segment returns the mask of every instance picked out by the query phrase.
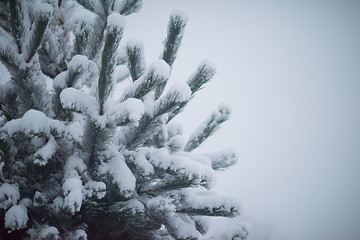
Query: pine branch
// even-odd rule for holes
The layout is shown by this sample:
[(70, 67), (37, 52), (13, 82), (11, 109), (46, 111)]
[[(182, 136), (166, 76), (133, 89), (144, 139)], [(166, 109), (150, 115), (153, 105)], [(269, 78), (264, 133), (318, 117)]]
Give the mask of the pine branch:
[(126, 49), (127, 55), (127, 66), (128, 68), (133, 81), (134, 82), (141, 76), (144, 74), (145, 68), (143, 47), (141, 43), (135, 42), (128, 42)]
[(198, 68), (192, 75), (187, 82), (192, 92), (192, 95), (203, 88), (204, 85), (212, 79), (216, 72), (215, 66), (211, 63), (207, 61), (203, 61), (198, 67)]
[[(84, 56), (76, 55), (71, 60), (67, 65), (68, 70), (63, 72), (56, 77), (53, 82), (53, 87), (54, 85), (55, 92), (53, 100), (54, 110), (55, 115), (62, 119), (71, 119), (71, 113), (63, 108), (60, 98), (61, 91), (67, 88), (77, 87), (76, 86), (80, 80), (85, 79), (87, 80), (92, 79), (95, 74), (93, 69), (95, 68), (94, 63), (90, 61)], [(86, 93), (83, 99), (88, 99), (88, 95)], [(96, 104), (90, 107), (93, 109)], [(79, 92), (79, 94), (84, 94), (83, 92)], [(68, 106), (71, 110), (73, 108)], [(92, 98), (90, 102), (88, 103), (92, 102)]]
[(33, 81), (34, 78), (32, 69), (28, 68), (25, 70), (18, 70), (16, 74), (12, 75), (11, 80), (12, 82), (19, 101), (22, 107), (21, 113), (24, 113), (29, 110), (33, 109), (41, 111), (48, 114), (49, 108), (49, 103), (46, 102), (47, 93), (43, 86)]
[(155, 86), (165, 81), (169, 78), (170, 70), (169, 66), (162, 60), (158, 60), (152, 64), (146, 74), (138, 79), (138, 80), (134, 82), (127, 88), (126, 88), (122, 97), (122, 101), (123, 101), (129, 98), (136, 98), (140, 99), (148, 93), (155, 88)]
[(113, 81), (112, 77), (114, 69), (116, 65), (116, 52), (123, 33), (124, 21), (122, 17), (118, 14), (114, 13), (108, 17), (107, 36), (106, 34), (105, 43), (104, 48), (102, 54), (101, 63), (101, 67), (98, 84), (98, 95), (97, 95), (100, 106), (100, 115), (104, 114), (103, 113), (103, 106), (106, 100), (110, 95), (113, 88)]
[(161, 98), (157, 101), (156, 100), (155, 105), (154, 115), (155, 117), (169, 112), (173, 110), (181, 104), (188, 101), (190, 98), (191, 92), (189, 86), (186, 84), (180, 83), (178, 84), (173, 86), (166, 95)]
[(231, 209), (227, 209), (223, 206), (217, 206), (215, 207), (196, 208), (188, 207), (190, 208), (185, 208), (178, 210), (178, 212), (187, 214), (190, 216), (211, 216), (230, 217), (234, 217), (239, 215), (239, 211), (236, 206), (229, 208)]
[(98, 106), (96, 102), (95, 98), (84, 92), (75, 88), (65, 88), (60, 94), (60, 100), (63, 108), (66, 109), (86, 115), (90, 117), (98, 112)]
[(142, 0), (124, 0), (122, 4), (123, 4), (121, 8), (120, 13), (121, 15), (126, 16), (139, 11), (141, 9), (142, 5)]
[[(195, 224), (191, 218), (183, 214), (177, 213), (174, 215), (167, 215), (164, 220), (166, 221), (164, 223), (169, 233), (174, 239), (185, 240), (194, 240), (199, 239), (199, 232), (195, 229)], [(181, 230), (186, 228), (186, 231)]]
[(92, 12), (96, 12), (97, 9), (96, 8), (93, 4), (94, 3), (90, 0), (75, 0), (76, 2), (86, 9)]
[(11, 31), (17, 47), (19, 55), (20, 54), (22, 53), (22, 49), (21, 44), (22, 46), (22, 37), (23, 31), (21, 13), (22, 9), (21, 8), (21, 1), (19, 0), (11, 0), (13, 1), (8, 1), (9, 7), (9, 16)]
[(162, 55), (162, 59), (170, 66), (172, 66), (174, 62), (184, 34), (184, 29), (186, 25), (187, 21), (187, 17), (182, 12), (178, 11), (173, 11), (171, 14), (169, 24), (168, 22), (167, 36), (164, 42), (164, 49)]
[(230, 149), (229, 150), (225, 150), (218, 152), (207, 154), (204, 155), (209, 158), (211, 160), (212, 168), (215, 170), (224, 170), (234, 165), (237, 161), (237, 157), (234, 151)]
[(208, 120), (207, 120), (193, 133), (185, 146), (184, 151), (190, 152), (191, 151), (196, 148), (210, 136), (219, 128), (220, 124), (229, 119), (230, 115), (230, 109), (224, 106), (219, 106), (218, 110), (213, 113)]
[[(15, 51), (9, 43), (4, 46), (0, 45), (0, 61), (4, 64), (11, 75), (15, 75), (18, 74), (19, 70), (18, 68), (19, 64), (17, 59), (16, 57), (17, 55)], [(1, 39), (1, 41), (6, 42), (6, 40), (5, 39)]]
[(101, 128), (92, 120), (88, 118), (84, 133), (82, 146), (83, 150), (89, 155), (85, 162), (87, 165), (91, 174), (94, 178), (96, 172), (96, 168), (100, 163), (99, 154), (106, 149), (106, 145), (112, 135), (112, 128)]
[(106, 21), (102, 20), (106, 18), (107, 17), (103, 15), (99, 16), (99, 15), (95, 17), (94, 22), (92, 26), (92, 30), (89, 42), (88, 43), (86, 56), (91, 60), (95, 58), (102, 46), (103, 39), (106, 26)]
[(153, 118), (147, 115), (144, 115), (140, 120), (138, 126), (127, 126), (126, 130), (125, 128), (124, 130), (128, 132), (126, 134), (125, 132), (126, 138), (127, 139), (122, 139), (121, 145), (125, 146), (126, 148), (130, 150), (135, 149), (140, 146), (149, 139), (150, 139), (159, 132), (161, 128), (164, 123), (164, 118), (160, 117)]
[[(168, 22), (167, 36), (164, 42), (164, 47), (161, 59), (163, 59), (171, 68), (174, 62), (182, 40), (184, 34), (184, 30), (187, 22), (187, 16), (183, 13), (179, 11), (173, 11), (171, 14), (169, 24)], [(155, 93), (155, 99), (159, 98), (163, 91), (167, 83), (165, 82), (159, 84), (156, 88)]]
[(35, 21), (32, 26), (31, 34), (29, 38), (29, 42), (25, 45), (27, 45), (27, 54), (26, 61), (27, 63), (31, 61), (41, 44), (45, 34), (46, 29), (48, 25), (50, 19), (51, 13), (50, 9), (46, 9), (46, 11), (41, 11), (37, 12), (35, 17)]
[(102, 8), (102, 13), (104, 13), (104, 15), (108, 16), (114, 3), (114, 0), (103, 0), (101, 1), (100, 1)]
[[(184, 188), (188, 188), (193, 187), (202, 186), (206, 187), (206, 183), (201, 181), (198, 180), (200, 179), (194, 178), (190, 179), (186, 176), (182, 176), (177, 173), (172, 171), (168, 171), (167, 174), (154, 184), (153, 182), (150, 183), (141, 187), (138, 192), (141, 193), (158, 192), (162, 192), (174, 190), (178, 190)], [(157, 169), (157, 171), (162, 171), (162, 169)]]
[[(198, 68), (192, 75), (187, 82), (190, 88), (192, 93), (191, 92), (192, 97), (194, 96), (196, 92), (202, 89), (204, 85), (212, 79), (216, 72), (215, 68), (212, 63), (208, 62), (209, 61), (205, 61), (199, 65)], [(177, 114), (181, 112), (188, 102), (188, 101), (181, 103), (179, 107), (172, 112), (169, 116), (168, 122), (172, 120)]]
[(78, 28), (75, 32), (75, 38), (74, 45), (73, 56), (76, 55), (85, 55), (86, 53), (86, 48), (89, 43), (90, 39), (91, 28), (89, 27), (87, 23), (83, 22), (81, 22)]

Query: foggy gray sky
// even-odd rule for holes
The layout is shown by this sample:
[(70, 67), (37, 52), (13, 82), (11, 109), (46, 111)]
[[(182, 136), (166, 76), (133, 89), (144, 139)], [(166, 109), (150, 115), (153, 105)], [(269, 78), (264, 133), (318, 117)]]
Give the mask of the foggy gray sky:
[(162, 42), (165, 37), (167, 23), (171, 9), (180, 9), (188, 14), (189, 19), (182, 45), (172, 73), (172, 82), (185, 81), (203, 59), (209, 59), (216, 64), (218, 72), (214, 80), (192, 100), (188, 107), (176, 120), (183, 123), (185, 132), (188, 136), (221, 102), (227, 103), (233, 111), (232, 118), (198, 150), (204, 152), (231, 147), (239, 154), (239, 163), (231, 169), (220, 174), (216, 190), (221, 194), (239, 197), (244, 206), (244, 219), (249, 221), (252, 227), (251, 240), (314, 240), (337, 239), (360, 240), (360, 38), (360, 1), (260, 1), (252, 0), (226, 1), (154, 0), (145, 2), (141, 12), (128, 17), (125, 39), (131, 37), (144, 41), (147, 64), (158, 58), (162, 48)]

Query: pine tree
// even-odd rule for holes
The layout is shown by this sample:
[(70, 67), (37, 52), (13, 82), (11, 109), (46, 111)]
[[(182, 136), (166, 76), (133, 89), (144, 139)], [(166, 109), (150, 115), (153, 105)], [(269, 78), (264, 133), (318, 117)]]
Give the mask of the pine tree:
[[(192, 152), (218, 129), (230, 116), (229, 108), (222, 105), (186, 140), (182, 135), (181, 126), (175, 122), (176, 116), (205, 84), (211, 80), (216, 72), (214, 66), (208, 62), (201, 63), (187, 82), (179, 82), (167, 90), (166, 86), (184, 34), (187, 18), (181, 11), (171, 12), (163, 51), (160, 58), (147, 67), (145, 63), (143, 45), (137, 41), (121, 42), (125, 26), (125, 17), (138, 11), (142, 4), (142, 0), (93, 0), (61, 1), (9, 0), (0, 2), (0, 59), (11, 75), (10, 81), (1, 87), (0, 98), (0, 239), (210, 239), (245, 239), (248, 234), (246, 224), (238, 223), (236, 218), (241, 212), (236, 200), (220, 197), (210, 191), (214, 184), (215, 171), (225, 169), (233, 165), (237, 158), (233, 151), (227, 150), (209, 154), (200, 154)], [(208, 223), (212, 217), (234, 218), (234, 224), (223, 233), (210, 235)], [(114, 85), (125, 79), (132, 80), (119, 97), (114, 93)]]

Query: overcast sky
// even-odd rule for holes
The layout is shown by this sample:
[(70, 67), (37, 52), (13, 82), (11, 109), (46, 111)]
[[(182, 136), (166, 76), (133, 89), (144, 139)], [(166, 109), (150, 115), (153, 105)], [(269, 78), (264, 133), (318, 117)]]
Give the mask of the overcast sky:
[(183, 123), (187, 136), (221, 103), (227, 103), (232, 109), (232, 118), (198, 150), (204, 152), (231, 147), (239, 154), (239, 163), (231, 169), (220, 174), (216, 189), (220, 194), (238, 197), (244, 206), (244, 217), (252, 226), (251, 240), (320, 240), (337, 239), (360, 240), (360, 38), (360, 1), (272, 1), (240, 0), (236, 1), (188, 0), (145, 0), (143, 8), (139, 13), (128, 17), (125, 38), (135, 38), (144, 41), (147, 64), (159, 57), (171, 9), (180, 9), (188, 14), (189, 20), (182, 45), (172, 73), (172, 82), (185, 81), (203, 59), (209, 59), (216, 64), (218, 72), (213, 82), (200, 92), (176, 120)]

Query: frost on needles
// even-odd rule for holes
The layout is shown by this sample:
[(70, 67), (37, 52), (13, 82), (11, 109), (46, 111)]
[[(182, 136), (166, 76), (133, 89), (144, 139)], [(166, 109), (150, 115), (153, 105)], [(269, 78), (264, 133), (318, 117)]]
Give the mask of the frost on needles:
[[(248, 234), (248, 225), (239, 221), (240, 207), (236, 200), (219, 196), (210, 190), (215, 184), (216, 171), (225, 169), (235, 164), (237, 158), (232, 150), (223, 150), (213, 153), (200, 153), (194, 150), (218, 129), (230, 116), (230, 109), (222, 104), (188, 139), (183, 138), (181, 125), (176, 122), (176, 116), (205, 84), (211, 80), (215, 73), (215, 67), (207, 61), (202, 62), (186, 82), (180, 82), (166, 88), (184, 33), (188, 17), (180, 11), (171, 12), (163, 50), (159, 59), (147, 66), (144, 60), (144, 50), (141, 42), (133, 39), (124, 44), (121, 39), (126, 30), (125, 17), (141, 9), (142, 0), (61, 0), (34, 1), (30, 0), (0, 1), (0, 60), (10, 74), (9, 82), (1, 82), (0, 97), (0, 239), (201, 239), (245, 239)], [(227, 222), (223, 232), (217, 230), (213, 223), (215, 219)], [(115, 85), (126, 78), (128, 83), (122, 90), (114, 92)]]

